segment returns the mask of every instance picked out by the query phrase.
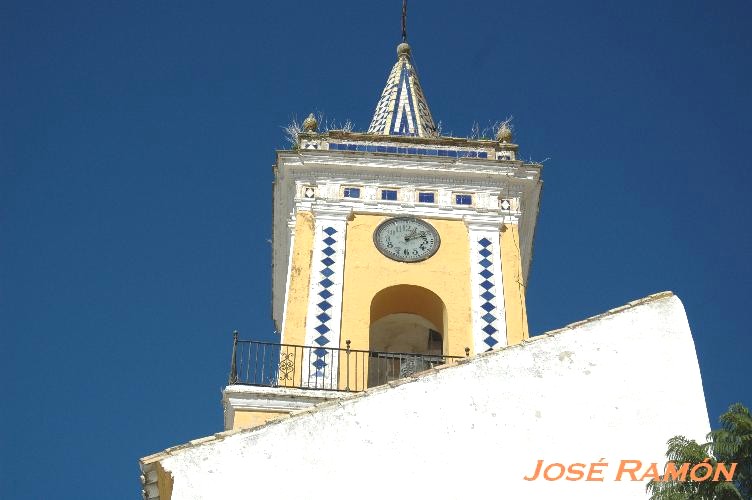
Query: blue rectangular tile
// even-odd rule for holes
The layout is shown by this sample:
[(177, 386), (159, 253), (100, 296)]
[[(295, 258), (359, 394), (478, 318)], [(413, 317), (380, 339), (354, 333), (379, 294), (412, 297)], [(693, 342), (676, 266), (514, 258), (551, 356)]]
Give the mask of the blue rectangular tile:
[(345, 187), (343, 191), (343, 196), (346, 198), (359, 198), (360, 196), (360, 188), (349, 187)]
[(421, 203), (435, 203), (435, 193), (431, 192), (419, 192), (419, 200), (417, 200)]
[(395, 190), (382, 190), (381, 193), (381, 199), (384, 200), (396, 201), (397, 199), (397, 191)]
[(472, 203), (472, 196), (470, 195), (459, 194), (455, 196), (455, 204), (460, 205), (471, 205)]

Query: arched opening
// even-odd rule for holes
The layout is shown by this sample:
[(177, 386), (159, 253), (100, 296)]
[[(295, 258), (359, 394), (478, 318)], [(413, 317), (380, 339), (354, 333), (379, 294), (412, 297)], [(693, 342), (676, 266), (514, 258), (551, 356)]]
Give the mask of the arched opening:
[(441, 355), (443, 351), (443, 337), (440, 328), (420, 315), (411, 313), (395, 313), (387, 315), (372, 323), (370, 327), (370, 350), (374, 351), (400, 353), (411, 353)]
[(422, 287), (411, 285), (397, 285), (382, 290), (375, 295), (371, 302), (369, 340), (370, 357), (368, 374), (369, 386), (379, 385), (443, 363), (444, 335), (446, 328), (446, 307), (438, 295)]

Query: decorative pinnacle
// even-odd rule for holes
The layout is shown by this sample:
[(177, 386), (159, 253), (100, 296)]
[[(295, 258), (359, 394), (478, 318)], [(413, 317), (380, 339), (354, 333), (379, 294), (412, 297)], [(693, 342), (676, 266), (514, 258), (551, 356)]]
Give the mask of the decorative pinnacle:
[(303, 128), (304, 132), (316, 132), (318, 127), (318, 122), (313, 113), (310, 113), (308, 117), (304, 120), (303, 124)]
[(410, 45), (405, 42), (398, 44), (397, 51), (398, 57), (406, 56), (409, 57), (410, 55)]
[(496, 135), (497, 140), (502, 143), (507, 143), (511, 142), (513, 138), (513, 134), (511, 129), (505, 121), (499, 128)]

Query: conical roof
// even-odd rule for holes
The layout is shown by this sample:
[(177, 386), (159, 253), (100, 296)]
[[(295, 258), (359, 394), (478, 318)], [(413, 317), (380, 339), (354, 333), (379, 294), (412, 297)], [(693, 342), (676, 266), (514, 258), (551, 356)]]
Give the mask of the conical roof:
[(392, 69), (376, 108), (368, 133), (382, 135), (432, 137), (436, 135), (436, 127), (417, 76), (410, 54), (410, 48), (407, 43), (403, 43), (398, 46), (398, 60)]

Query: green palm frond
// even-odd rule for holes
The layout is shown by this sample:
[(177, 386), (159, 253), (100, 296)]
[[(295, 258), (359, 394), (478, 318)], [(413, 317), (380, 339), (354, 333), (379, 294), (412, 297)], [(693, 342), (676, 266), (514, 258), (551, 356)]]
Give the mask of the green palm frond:
[(720, 417), (721, 428), (710, 432), (707, 437), (708, 443), (698, 443), (683, 436), (676, 436), (668, 440), (666, 458), (676, 464), (690, 463), (690, 468), (704, 461), (714, 469), (711, 477), (715, 477), (719, 462), (725, 464), (727, 468), (733, 463), (737, 464), (732, 482), (707, 480), (700, 482), (692, 481), (689, 476), (683, 481), (669, 481), (665, 482), (652, 480), (647, 484), (646, 489), (651, 495), (651, 500), (752, 500), (752, 415), (748, 409), (739, 403), (730, 406), (728, 411)]

